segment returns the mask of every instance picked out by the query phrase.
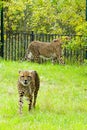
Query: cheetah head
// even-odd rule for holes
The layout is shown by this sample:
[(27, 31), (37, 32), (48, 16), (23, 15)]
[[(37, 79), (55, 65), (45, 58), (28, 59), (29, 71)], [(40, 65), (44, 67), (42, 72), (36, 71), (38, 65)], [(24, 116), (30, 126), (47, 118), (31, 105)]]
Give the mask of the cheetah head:
[(32, 77), (31, 72), (27, 71), (19, 71), (19, 82), (24, 86), (28, 86), (32, 81)]

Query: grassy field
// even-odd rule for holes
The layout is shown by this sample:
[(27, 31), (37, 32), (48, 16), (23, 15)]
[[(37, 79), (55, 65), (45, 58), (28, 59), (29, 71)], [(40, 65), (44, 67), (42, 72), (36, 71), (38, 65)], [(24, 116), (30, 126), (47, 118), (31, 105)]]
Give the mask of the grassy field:
[[(58, 65), (51, 65), (50, 63), (46, 64), (38, 64), (26, 62), (13, 62), (0, 60), (0, 130), (87, 130), (87, 66), (85, 65), (81, 66), (69, 65), (62, 66)], [(24, 99), (23, 113), (24, 114), (20, 116), (18, 112), (18, 96), (17, 87), (18, 71), (21, 70), (26, 70), (24, 69), (28, 70), (32, 69), (36, 70), (39, 74), (41, 82), (41, 86), (39, 91), (37, 100), (36, 109), (31, 111), (32, 112), (28, 112), (28, 107), (26, 99)]]

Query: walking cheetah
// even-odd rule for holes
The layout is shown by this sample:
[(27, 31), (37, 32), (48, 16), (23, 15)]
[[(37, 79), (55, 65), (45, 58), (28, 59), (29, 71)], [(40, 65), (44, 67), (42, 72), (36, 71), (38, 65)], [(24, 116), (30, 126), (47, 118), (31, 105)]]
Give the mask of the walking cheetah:
[(23, 96), (27, 97), (27, 98), (29, 102), (28, 106), (29, 104), (29, 112), (31, 110), (32, 106), (35, 107), (36, 101), (37, 96), (40, 85), (40, 80), (37, 72), (33, 70), (32, 71), (28, 71), (26, 70), (24, 71), (19, 71), (18, 87), (19, 99), (19, 111), (21, 115), (22, 111), (23, 101)]
[(25, 58), (30, 61), (35, 61), (39, 63), (40, 63), (40, 58), (43, 57), (45, 59), (51, 59), (51, 60), (54, 65), (55, 61), (59, 62), (59, 64), (64, 64), (63, 58), (62, 55), (62, 42), (60, 38), (59, 39), (55, 39), (50, 43), (46, 42), (34, 41), (30, 43), (32, 44), (29, 44)]

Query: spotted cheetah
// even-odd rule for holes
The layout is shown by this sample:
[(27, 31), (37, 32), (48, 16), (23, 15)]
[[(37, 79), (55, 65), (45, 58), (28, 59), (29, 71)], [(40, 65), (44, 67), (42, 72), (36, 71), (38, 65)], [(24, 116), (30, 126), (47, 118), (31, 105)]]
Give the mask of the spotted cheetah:
[(54, 65), (55, 61), (59, 63), (60, 64), (64, 64), (63, 58), (62, 55), (62, 44), (63, 44), (60, 38), (56, 39), (55, 39), (50, 43), (46, 42), (34, 41), (29, 44), (25, 58), (26, 59), (29, 61), (35, 61), (39, 63), (42, 61), (40, 61), (41, 57), (44, 59), (51, 59), (51, 60)]
[(40, 85), (40, 80), (37, 72), (33, 70), (32, 71), (28, 71), (27, 70), (23, 71), (19, 71), (18, 86), (17, 84), (19, 96), (19, 111), (20, 115), (22, 112), (23, 100), (23, 96), (27, 97), (29, 104), (28, 103), (29, 107), (29, 112), (31, 110), (32, 106), (35, 107), (36, 101), (37, 96)]

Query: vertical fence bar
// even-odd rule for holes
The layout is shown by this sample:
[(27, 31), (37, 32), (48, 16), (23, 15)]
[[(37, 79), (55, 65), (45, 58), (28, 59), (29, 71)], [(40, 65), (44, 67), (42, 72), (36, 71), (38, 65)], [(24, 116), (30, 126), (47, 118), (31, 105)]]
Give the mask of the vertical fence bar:
[[(3, 17), (3, 5), (2, 3), (1, 12), (1, 44), (0, 42), (1, 46), (0, 48), (1, 52), (0, 50), (0, 56), (3, 57), (4, 55), (3, 51), (4, 53), (3, 49), (4, 51), (4, 30)], [(2, 1), (3, 3), (3, 0)]]
[(7, 59), (10, 60), (10, 32), (8, 35), (8, 39), (7, 48), (8, 46), (7, 53)]
[(20, 58), (20, 46), (19, 48), (20, 44), (19, 37), (19, 32), (18, 35), (18, 52), (16, 53), (18, 53), (17, 57), (18, 55), (18, 61)]
[(24, 43), (24, 48), (23, 59), (24, 59), (26, 51), (26, 31), (24, 34), (24, 41), (23, 45)]
[(44, 34), (42, 34), (42, 41), (44, 42), (45, 41), (44, 36)]
[(20, 51), (21, 49), (20, 54), (20, 60), (22, 56), (22, 32), (20, 35)]
[(34, 32), (32, 31), (30, 35), (30, 41), (34, 41)]
[(13, 47), (13, 33), (12, 36), (12, 44), (11, 42), (12, 46), (11, 45), (12, 49), (12, 55), (11, 53), (12, 57), (12, 61), (14, 59), (13, 56), (14, 56), (13, 53), (14, 48)]
[(47, 34), (45, 34), (45, 38), (46, 36), (45, 41), (47, 41)]
[(13, 35), (15, 35), (14, 39), (15, 37), (14, 48), (14, 53), (15, 51), (14, 56), (14, 60), (16, 60), (16, 33)]
[(87, 0), (86, 1), (86, 22), (87, 20)]
[(7, 60), (7, 31), (5, 35), (6, 35), (6, 37), (4, 45), (4, 59)]

